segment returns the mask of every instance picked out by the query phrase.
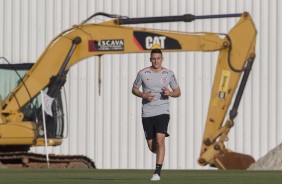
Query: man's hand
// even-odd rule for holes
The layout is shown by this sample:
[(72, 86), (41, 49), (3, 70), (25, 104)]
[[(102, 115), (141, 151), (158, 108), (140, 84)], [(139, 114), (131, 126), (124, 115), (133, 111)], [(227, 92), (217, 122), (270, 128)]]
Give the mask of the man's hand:
[(172, 96), (172, 92), (170, 91), (169, 90), (167, 87), (164, 87), (163, 90), (163, 95), (166, 96)]
[(145, 93), (142, 94), (142, 98), (147, 100), (148, 101), (152, 101), (155, 95), (154, 95), (150, 92), (152, 91)]
[(166, 96), (175, 97), (179, 97), (181, 94), (180, 88), (178, 87), (174, 89), (171, 89), (174, 91), (168, 91), (170, 90), (166, 87), (164, 87), (163, 90), (163, 95)]
[(147, 100), (148, 101), (152, 101), (155, 95), (152, 95), (154, 94), (150, 92), (152, 91), (150, 91), (146, 93), (143, 93), (139, 90), (140, 89), (133, 86), (132, 91), (132, 92), (134, 95)]

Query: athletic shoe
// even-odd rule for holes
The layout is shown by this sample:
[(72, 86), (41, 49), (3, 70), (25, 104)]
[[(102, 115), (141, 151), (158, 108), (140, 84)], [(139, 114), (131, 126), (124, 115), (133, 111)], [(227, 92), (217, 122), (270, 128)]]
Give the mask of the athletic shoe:
[(157, 174), (153, 174), (152, 179), (151, 177), (151, 181), (159, 181), (160, 180), (160, 176)]

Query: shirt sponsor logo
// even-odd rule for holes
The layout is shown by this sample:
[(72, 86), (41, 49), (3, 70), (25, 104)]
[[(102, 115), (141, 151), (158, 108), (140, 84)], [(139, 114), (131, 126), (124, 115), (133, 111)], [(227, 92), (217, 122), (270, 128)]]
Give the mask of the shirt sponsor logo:
[(122, 39), (113, 39), (111, 40), (99, 40), (101, 41), (93, 40), (89, 40), (88, 44), (88, 48), (89, 52), (102, 51), (123, 51), (124, 49), (124, 40)]

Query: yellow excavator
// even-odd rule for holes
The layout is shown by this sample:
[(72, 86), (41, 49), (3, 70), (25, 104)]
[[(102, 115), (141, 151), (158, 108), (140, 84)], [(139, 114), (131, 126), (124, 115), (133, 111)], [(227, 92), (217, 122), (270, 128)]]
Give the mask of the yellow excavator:
[[(151, 49), (157, 45), (164, 52), (200, 51), (207, 52), (219, 51), (219, 55), (213, 85), (200, 154), (198, 161), (203, 166), (208, 165), (223, 169), (247, 169), (255, 160), (251, 156), (234, 152), (225, 147), (224, 143), (228, 138), (229, 131), (234, 124), (234, 120), (255, 57), (256, 29), (251, 17), (247, 12), (235, 14), (211, 15), (197, 16), (189, 14), (174, 16), (131, 18), (99, 12), (93, 15), (81, 23), (63, 32), (53, 39), (39, 58), (32, 66), (25, 66), (26, 73), (18, 81), (15, 87), (1, 100), (0, 113), (0, 162), (7, 167), (28, 167), (37, 168), (42, 167), (46, 156), (28, 152), (30, 147), (39, 146), (44, 146), (43, 115), (41, 109), (41, 104), (38, 98), (41, 90), (45, 90), (49, 96), (56, 99), (52, 105), (53, 117), (45, 113), (47, 124), (46, 130), (48, 146), (58, 146), (63, 142), (64, 126), (62, 104), (60, 91), (66, 80), (67, 73), (73, 65), (86, 58), (94, 56), (100, 57), (107, 54), (144, 53), (149, 53)], [(135, 27), (131, 24), (159, 23), (183, 21), (188, 22), (203, 19), (226, 18), (237, 18), (238, 22), (227, 34), (206, 32), (198, 33), (191, 33)], [(71, 168), (83, 167), (90, 168), (95, 168), (94, 162), (84, 156), (72, 156), (50, 155), (50, 167)], [(107, 16), (110, 20), (97, 24), (88, 22), (96, 16)], [(224, 122), (225, 116), (237, 89), (237, 93), (233, 105), (229, 113), (229, 118)], [(2, 68), (16, 69), (21, 67), (10, 64)]]

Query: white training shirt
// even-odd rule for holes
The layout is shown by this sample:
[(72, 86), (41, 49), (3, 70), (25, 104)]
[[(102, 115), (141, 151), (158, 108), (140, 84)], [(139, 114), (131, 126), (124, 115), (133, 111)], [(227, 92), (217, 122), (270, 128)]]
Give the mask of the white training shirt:
[(170, 114), (169, 107), (169, 99), (168, 97), (163, 95), (163, 88), (170, 86), (172, 90), (173, 89), (177, 88), (179, 86), (174, 74), (172, 71), (162, 67), (162, 70), (159, 72), (155, 72), (148, 67), (138, 72), (137, 76), (133, 84), (134, 87), (139, 88), (142, 84), (142, 88), (144, 93), (152, 91), (150, 92), (154, 95), (155, 95), (152, 101), (148, 101), (144, 99), (142, 101), (142, 117), (151, 117), (163, 114)]

